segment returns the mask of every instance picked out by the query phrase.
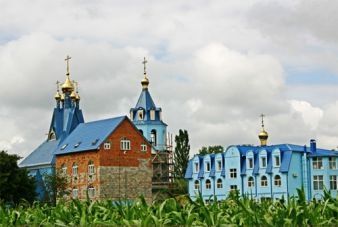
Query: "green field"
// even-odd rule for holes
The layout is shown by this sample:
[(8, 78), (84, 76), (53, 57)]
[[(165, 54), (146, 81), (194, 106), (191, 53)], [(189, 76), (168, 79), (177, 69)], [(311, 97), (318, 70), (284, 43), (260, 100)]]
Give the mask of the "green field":
[(24, 203), (12, 208), (2, 205), (0, 208), (0, 226), (11, 226), (15, 225), (22, 226), (76, 226), (95, 225), (99, 226), (108, 225), (118, 226), (122, 225), (127, 226), (170, 226), (175, 225), (218, 226), (222, 225), (267, 226), (303, 226), (307, 225), (314, 226), (338, 226), (338, 200), (330, 198), (327, 193), (321, 201), (316, 201), (306, 202), (303, 191), (299, 191), (299, 196), (284, 202), (275, 202), (269, 201), (257, 202), (248, 198), (244, 198), (233, 195), (224, 201), (205, 204), (200, 198), (193, 202), (185, 197), (180, 197), (176, 199), (172, 198), (167, 199), (160, 203), (155, 203), (148, 205), (141, 197), (137, 202), (131, 203), (120, 203), (109, 201), (94, 202), (86, 201), (79, 201), (59, 202), (55, 207), (44, 204), (35, 203), (30, 205)]

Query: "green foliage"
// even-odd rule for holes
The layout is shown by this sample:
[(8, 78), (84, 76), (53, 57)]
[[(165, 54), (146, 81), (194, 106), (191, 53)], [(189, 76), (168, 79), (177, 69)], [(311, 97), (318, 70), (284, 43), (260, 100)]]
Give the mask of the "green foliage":
[(127, 202), (116, 202), (108, 200), (99, 202), (81, 201), (75, 200), (67, 202), (60, 202), (54, 207), (43, 204), (35, 203), (31, 206), (24, 203), (14, 208), (10, 208), (0, 205), (0, 226), (88, 226), (92, 226), (96, 225), (101, 226), (107, 225), (112, 226), (338, 226), (338, 199), (324, 196), (322, 201), (313, 201), (309, 202), (305, 201), (304, 192), (300, 189), (298, 197), (291, 198), (286, 202), (276, 202), (270, 201), (258, 202), (247, 197), (240, 197), (237, 192), (232, 194), (224, 201), (218, 201), (213, 197), (214, 202), (210, 204), (205, 203), (200, 196), (194, 201), (170, 198), (165, 200), (161, 203), (148, 205), (142, 197), (133, 203)]
[(186, 171), (189, 159), (190, 144), (189, 143), (189, 136), (187, 130), (183, 130), (179, 129), (179, 135), (175, 135), (175, 142), (176, 144), (174, 156), (174, 165), (175, 177), (178, 178), (183, 178)]
[(0, 151), (0, 199), (6, 203), (12, 203), (17, 204), (22, 199), (32, 203), (35, 198), (36, 194), (35, 193), (35, 182), (34, 178), (28, 176), (28, 173), (26, 169), (20, 169), (17, 164), (17, 161), (21, 158), (16, 155), (10, 155), (5, 151)]
[(199, 154), (202, 155), (211, 154), (222, 153), (224, 150), (223, 146), (219, 145), (214, 145), (216, 146), (210, 146), (206, 147), (204, 146), (200, 149), (199, 150)]
[(51, 174), (45, 174), (44, 176), (44, 180), (46, 188), (47, 194), (46, 202), (49, 202), (56, 206), (56, 200), (62, 198), (66, 195), (70, 194), (70, 193), (67, 188), (68, 188), (68, 181), (66, 176), (62, 174), (61, 175), (61, 170), (57, 170)]

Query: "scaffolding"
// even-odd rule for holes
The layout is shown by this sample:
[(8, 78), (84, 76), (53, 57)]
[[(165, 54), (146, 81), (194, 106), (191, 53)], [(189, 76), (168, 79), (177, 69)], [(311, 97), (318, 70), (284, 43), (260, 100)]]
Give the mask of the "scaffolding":
[(172, 134), (168, 133), (166, 136), (165, 145), (165, 149), (163, 150), (156, 150), (152, 155), (152, 165), (153, 169), (152, 186), (153, 191), (164, 189), (168, 189), (170, 190), (173, 186), (174, 176), (174, 172), (173, 149), (173, 141)]

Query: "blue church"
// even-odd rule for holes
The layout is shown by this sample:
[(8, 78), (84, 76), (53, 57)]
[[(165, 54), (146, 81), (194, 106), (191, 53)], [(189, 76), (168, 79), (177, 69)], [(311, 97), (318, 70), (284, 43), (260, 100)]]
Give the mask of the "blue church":
[(254, 199), (279, 199), (297, 195), (297, 189), (303, 188), (304, 189), (307, 200), (316, 199), (321, 199), (323, 196), (324, 189), (330, 190), (332, 197), (337, 197), (337, 189), (338, 167), (337, 165), (338, 155), (337, 151), (328, 150), (317, 148), (315, 140), (311, 140), (309, 146), (304, 146), (288, 144), (267, 145), (268, 135), (264, 128), (263, 115), (262, 116), (262, 130), (259, 134), (260, 146), (246, 145), (234, 145), (227, 147), (223, 153), (213, 154), (209, 154), (204, 156), (196, 155), (189, 161), (185, 176), (188, 182), (189, 195), (193, 200), (200, 193), (205, 201), (212, 200), (215, 195), (218, 200), (226, 199), (231, 191), (236, 190), (242, 195), (246, 195)]

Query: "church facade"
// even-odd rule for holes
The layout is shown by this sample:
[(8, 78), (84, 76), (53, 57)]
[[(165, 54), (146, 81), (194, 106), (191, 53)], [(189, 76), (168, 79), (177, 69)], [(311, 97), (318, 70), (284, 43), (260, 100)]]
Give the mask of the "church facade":
[(55, 174), (55, 170), (67, 178), (69, 195), (67, 198), (74, 198), (85, 199), (88, 195), (92, 200), (103, 199), (135, 199), (142, 194), (148, 202), (152, 201), (152, 170), (151, 159), (153, 146), (142, 133), (126, 116), (117, 117), (85, 123), (80, 104), (80, 98), (77, 87), (77, 82), (70, 80), (69, 65), (70, 57), (66, 57), (67, 69), (65, 82), (61, 86), (57, 81), (56, 105), (54, 109), (47, 139), (18, 165), (29, 170), (29, 174), (35, 177), (37, 181), (37, 194), (39, 200), (46, 200), (50, 196), (47, 192), (44, 178), (45, 174)]
[(338, 160), (338, 152), (334, 151), (317, 148), (315, 139), (310, 141), (310, 146), (302, 146), (290, 144), (267, 145), (268, 134), (264, 129), (263, 119), (262, 122), (263, 129), (259, 136), (261, 146), (241, 145), (229, 146), (223, 153), (213, 154), (202, 156), (197, 155), (190, 160), (188, 166), (185, 176), (188, 181), (188, 187), (190, 198), (195, 199), (200, 193), (205, 201), (211, 200), (216, 196), (218, 200), (226, 199), (231, 191), (238, 191), (240, 195), (246, 195), (254, 199), (286, 199), (289, 197), (297, 195), (297, 189), (303, 188), (307, 200), (323, 198), (324, 193), (324, 189), (329, 190), (333, 198), (337, 196)]

